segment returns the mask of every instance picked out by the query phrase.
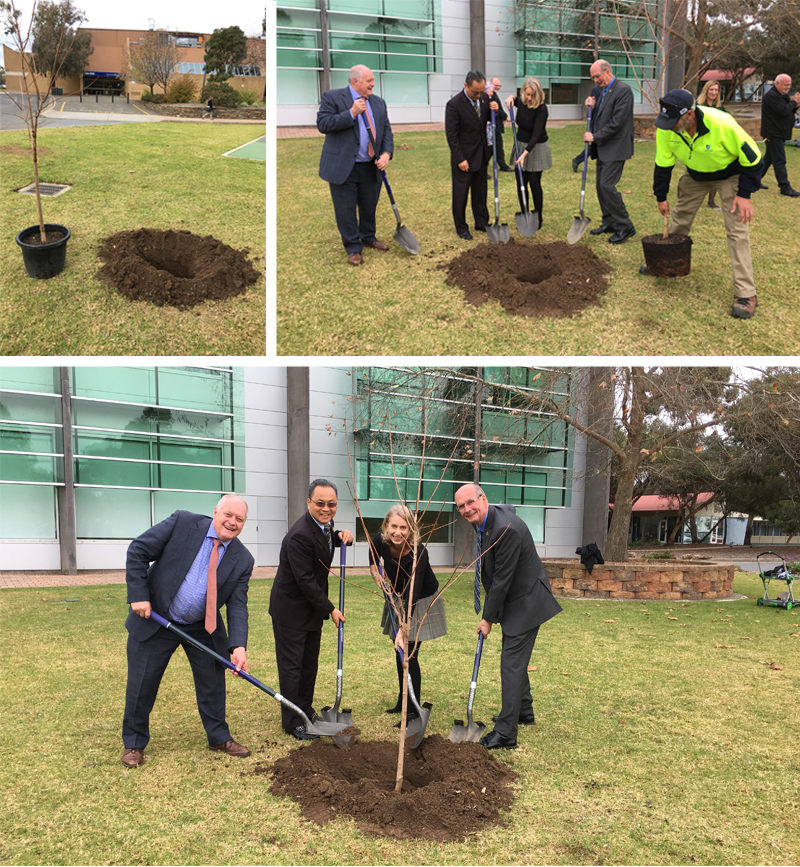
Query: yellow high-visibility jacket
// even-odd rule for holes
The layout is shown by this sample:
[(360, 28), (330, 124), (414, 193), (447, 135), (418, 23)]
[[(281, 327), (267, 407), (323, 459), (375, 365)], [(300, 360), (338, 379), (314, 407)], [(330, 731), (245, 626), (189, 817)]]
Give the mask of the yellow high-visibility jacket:
[(763, 168), (761, 155), (754, 141), (742, 128), (730, 114), (710, 107), (696, 106), (695, 111), (698, 130), (692, 138), (687, 132), (657, 129), (656, 134), (657, 153), (654, 172), (653, 189), (657, 201), (665, 201), (669, 190), (672, 170), (677, 160), (682, 162), (693, 179), (700, 181), (709, 181), (726, 179), (734, 175), (739, 175), (738, 195), (743, 198), (750, 198), (751, 193), (759, 190)]

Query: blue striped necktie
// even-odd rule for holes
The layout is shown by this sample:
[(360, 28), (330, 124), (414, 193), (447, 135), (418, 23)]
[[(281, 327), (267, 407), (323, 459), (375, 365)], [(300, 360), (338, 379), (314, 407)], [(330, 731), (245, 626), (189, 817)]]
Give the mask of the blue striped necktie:
[(481, 610), (480, 591), (480, 562), (483, 531), (479, 530), (478, 529), (477, 534), (478, 539), (477, 544), (477, 556), (475, 572), (474, 601), (475, 610), (476, 614), (480, 614)]

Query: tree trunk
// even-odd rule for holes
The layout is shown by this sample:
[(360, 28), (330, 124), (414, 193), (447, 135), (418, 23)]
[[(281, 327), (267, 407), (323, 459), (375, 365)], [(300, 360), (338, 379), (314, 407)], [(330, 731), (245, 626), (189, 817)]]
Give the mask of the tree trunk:
[(748, 546), (752, 546), (752, 538), (754, 518), (754, 513), (749, 513), (746, 527), (743, 545)]
[(611, 562), (625, 562), (628, 558), (628, 537), (633, 505), (633, 492), (638, 464), (638, 454), (634, 455), (629, 454), (621, 464), (612, 518), (609, 528), (604, 558)]

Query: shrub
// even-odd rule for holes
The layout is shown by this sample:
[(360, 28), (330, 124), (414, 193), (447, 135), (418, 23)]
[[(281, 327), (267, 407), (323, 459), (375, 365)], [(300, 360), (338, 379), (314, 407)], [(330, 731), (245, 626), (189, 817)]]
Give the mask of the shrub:
[(239, 93), (241, 101), (241, 104), (248, 105), (255, 105), (258, 101), (258, 95), (252, 91), (245, 89), (241, 89)]
[(206, 101), (212, 97), (215, 107), (227, 106), (232, 107), (238, 106), (241, 102), (241, 98), (239, 93), (228, 85), (224, 83), (214, 82), (208, 82), (202, 91), (201, 100)]
[(147, 102), (155, 103), (159, 104), (165, 102), (165, 95), (163, 94), (150, 93), (149, 91), (145, 91), (140, 97), (142, 101)]
[(167, 102), (172, 103), (190, 103), (194, 101), (196, 92), (196, 86), (192, 76), (188, 74), (184, 74), (171, 82), (166, 94)]
[(672, 550), (666, 549), (668, 550), (647, 553), (643, 555), (643, 559), (654, 560), (668, 560), (675, 559), (674, 555)]

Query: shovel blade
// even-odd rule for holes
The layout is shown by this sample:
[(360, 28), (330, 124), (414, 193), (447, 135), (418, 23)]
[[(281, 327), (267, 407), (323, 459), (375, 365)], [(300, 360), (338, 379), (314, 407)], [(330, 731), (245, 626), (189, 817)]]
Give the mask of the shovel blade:
[[(354, 738), (354, 734), (338, 734), (338, 732), (354, 727), (354, 723), (351, 709), (344, 709), (338, 711), (335, 704), (333, 708), (329, 707), (322, 708), (320, 715), (325, 724), (336, 726), (337, 733), (332, 735), (336, 745), (343, 748), (348, 747)], [(318, 727), (321, 724), (318, 722), (307, 728), (312, 733), (319, 733), (312, 730), (314, 726)]]
[(567, 240), (570, 245), (573, 245), (581, 239), (591, 222), (590, 218), (582, 217), (575, 217), (574, 221), (569, 231)]
[(490, 242), (495, 244), (502, 243), (508, 243), (510, 239), (509, 229), (507, 224), (494, 224), (487, 226), (486, 232)]
[(417, 255), (420, 249), (419, 242), (407, 227), (399, 223), (393, 235), (395, 240), (401, 247), (412, 255)]
[(532, 237), (539, 228), (539, 217), (538, 212), (527, 212), (523, 213), (517, 213), (515, 216), (517, 228), (520, 234), (526, 237)]
[(481, 722), (470, 722), (466, 727), (462, 720), (455, 719), (452, 729), (447, 739), (455, 743), (468, 742), (478, 742), (485, 733), (486, 725)]
[(420, 708), (420, 715), (418, 718), (408, 722), (406, 729), (406, 741), (412, 740), (408, 745), (413, 749), (417, 748), (423, 740), (430, 717), (432, 708), (432, 704), (428, 702), (424, 702)]

